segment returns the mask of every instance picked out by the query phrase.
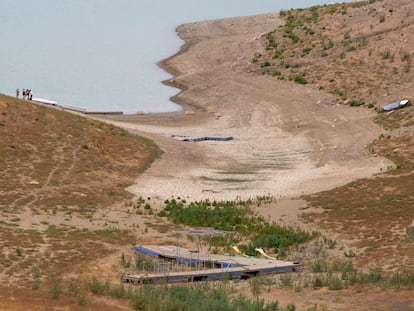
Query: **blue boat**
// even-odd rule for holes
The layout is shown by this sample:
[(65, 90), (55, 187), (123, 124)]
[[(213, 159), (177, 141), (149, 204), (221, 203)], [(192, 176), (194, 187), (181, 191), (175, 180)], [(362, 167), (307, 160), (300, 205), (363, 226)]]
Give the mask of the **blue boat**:
[(397, 102), (389, 104), (383, 107), (383, 111), (390, 111), (396, 109), (401, 108), (405, 106), (409, 103), (409, 100), (402, 100)]

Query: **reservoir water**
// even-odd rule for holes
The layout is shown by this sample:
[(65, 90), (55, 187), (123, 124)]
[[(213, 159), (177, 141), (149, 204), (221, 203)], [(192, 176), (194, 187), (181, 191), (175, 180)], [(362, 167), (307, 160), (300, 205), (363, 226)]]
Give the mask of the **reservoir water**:
[(2, 40), (0, 47), (0, 92), (14, 96), (16, 88), (29, 88), (33, 90), (33, 96), (54, 100), (61, 104), (73, 105), (95, 111), (99, 110), (120, 111), (126, 113), (179, 111), (180, 107), (169, 100), (171, 96), (177, 94), (179, 90), (163, 85), (162, 81), (171, 77), (156, 64), (163, 59), (176, 53), (183, 42), (176, 36), (175, 29), (179, 24), (203, 20), (274, 12), (286, 9), (330, 3), (333, 1), (315, 0), (297, 0), (293, 1), (279, 0), (173, 0), (70, 0), (66, 1), (46, 0), (0, 0), (0, 33)]

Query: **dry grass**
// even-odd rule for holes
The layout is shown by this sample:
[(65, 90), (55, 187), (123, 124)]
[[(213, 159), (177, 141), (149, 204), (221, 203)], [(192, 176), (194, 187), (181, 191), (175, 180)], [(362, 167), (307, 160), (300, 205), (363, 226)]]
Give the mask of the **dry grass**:
[[(414, 74), (411, 68), (414, 37), (410, 28), (413, 22), (414, 5), (412, 1), (400, 0), (396, 6), (395, 1), (362, 1), (358, 3), (334, 4), (300, 10), (293, 10), (280, 12), (287, 24), (262, 37), (263, 50), (253, 55), (257, 73), (268, 74), (276, 78), (308, 83), (321, 89), (337, 95), (338, 102), (353, 105), (363, 104), (369, 108), (378, 108), (384, 104), (404, 98), (411, 99)], [(413, 191), (414, 181), (414, 140), (412, 136), (412, 127), (414, 123), (414, 108), (410, 106), (390, 113), (378, 113), (375, 121), (384, 128), (384, 133), (368, 148), (372, 152), (390, 159), (396, 164), (391, 170), (374, 178), (359, 180), (340, 188), (305, 197), (313, 207), (319, 207), (322, 212), (306, 214), (305, 219), (314, 226), (337, 234), (357, 251), (356, 260), (360, 266), (366, 268), (381, 264), (388, 269), (399, 268), (414, 268), (413, 251), (411, 250), (414, 212), (412, 208), (414, 201)]]
[(96, 208), (120, 201), (128, 196), (124, 188), (134, 180), (152, 161), (159, 153), (158, 149), (149, 141), (130, 134), (119, 128), (96, 121), (86, 119), (73, 114), (0, 96), (0, 133), (2, 137), (0, 144), (0, 152), (2, 156), (0, 181), (3, 193), (0, 199), (0, 204), (9, 208), (24, 206), (48, 207), (55, 206), (62, 207), (79, 206)]
[(359, 180), (345, 186), (328, 191), (305, 197), (312, 206), (321, 208), (323, 212), (307, 214), (306, 219), (314, 223), (319, 227), (336, 233), (343, 239), (352, 241), (351, 245), (355, 248), (358, 255), (356, 259), (361, 267), (370, 267), (380, 264), (388, 269), (401, 268), (414, 268), (414, 253), (412, 249), (412, 232), (414, 213), (412, 207), (414, 203), (413, 191), (414, 187), (414, 140), (412, 136), (404, 136), (395, 138), (384, 138), (374, 142), (370, 149), (377, 154), (385, 156), (393, 160), (397, 167), (375, 178)]
[[(0, 310), (26, 310), (29, 304), (32, 310), (45, 310), (61, 308), (82, 309), (77, 299), (64, 294), (57, 300), (51, 298), (49, 276), (53, 274), (68, 275), (87, 276), (109, 273), (116, 277), (119, 272), (113, 267), (126, 246), (134, 242), (136, 234), (154, 231), (142, 238), (155, 244), (162, 234), (177, 228), (168, 223), (160, 222), (145, 212), (146, 229), (139, 227), (139, 233), (129, 227), (121, 230), (117, 219), (104, 218), (99, 212), (108, 208), (126, 210), (132, 208), (131, 197), (124, 189), (161, 153), (150, 141), (130, 134), (119, 128), (72, 114), (0, 95), (0, 204), (0, 284), (8, 285), (0, 288)], [(293, 31), (300, 39), (296, 43), (284, 36), (285, 28), (277, 29), (273, 34), (277, 47), (256, 54), (258, 64), (268, 61), (271, 66), (257, 67), (257, 73), (267, 72), (276, 78), (293, 79), (300, 74), (311, 84), (338, 95), (338, 101), (359, 100), (377, 105), (384, 104), (401, 96), (411, 97), (413, 73), (410, 69), (413, 37), (409, 27), (414, 6), (410, 1), (401, 0), (397, 8), (392, 1), (376, 1), (373, 5), (338, 4), (318, 9), (317, 21), (293, 27)], [(369, 147), (371, 152), (390, 158), (396, 163), (394, 168), (374, 178), (356, 181), (343, 187), (305, 197), (313, 207), (319, 207), (321, 212), (306, 213), (303, 220), (315, 228), (321, 228), (338, 236), (353, 249), (358, 267), (370, 268), (381, 264), (385, 270), (414, 268), (414, 253), (412, 246), (414, 239), (414, 194), (414, 138), (402, 132), (397, 136), (386, 129), (402, 129), (413, 125), (414, 107), (409, 107), (389, 114), (379, 113), (376, 120), (384, 127), (384, 135)], [(122, 302), (103, 300), (88, 296), (87, 310), (117, 310), (125, 307)], [(39, 290), (31, 290), (35, 268), (40, 271), (41, 284)], [(291, 11), (297, 20), (304, 20), (311, 14), (311, 10)], [(52, 222), (53, 216), (62, 217), (60, 222)], [(340, 249), (344, 257), (354, 254)], [(208, 112), (215, 112), (214, 107), (209, 107)], [(280, 50), (278, 58), (272, 57)], [(262, 37), (264, 47), (267, 39)]]
[(100, 299), (85, 293), (85, 300), (86, 305), (80, 302), (79, 298), (69, 295), (67, 291), (67, 283), (64, 283), (63, 288), (63, 292), (57, 299), (53, 299), (50, 290), (50, 284), (46, 284), (39, 289), (35, 290), (24, 288), (15, 288), (0, 286), (0, 310), (9, 311), (22, 311), (31, 310), (35, 311), (58, 310), (100, 310), (104, 311), (123, 310), (127, 307), (127, 302), (119, 301), (112, 299)]
[(414, 107), (412, 106), (405, 107), (407, 108), (392, 111), (391, 113), (379, 113), (375, 120), (377, 123), (381, 124), (383, 128), (388, 130), (399, 129), (407, 127), (414, 125)]
[[(108, 208), (126, 213), (130, 207), (131, 195), (125, 190), (156, 157), (160, 156), (160, 151), (151, 141), (128, 133), (120, 128), (59, 110), (0, 95), (0, 155), (0, 186), (0, 283), (12, 285), (20, 302), (5, 299), (1, 308), (18, 309), (26, 303), (25, 297), (35, 296), (47, 301), (50, 297), (41, 290), (36, 294), (19, 287), (31, 287), (33, 280), (33, 271), (39, 270), (41, 284), (47, 284), (49, 276), (53, 274), (86, 276), (95, 273), (100, 275), (105, 268), (102, 259), (107, 258), (110, 263), (111, 257), (135, 242), (136, 236), (131, 226), (121, 228), (117, 220), (104, 216)], [(40, 301), (37, 309), (42, 310), (44, 305), (71, 305), (73, 300), (65, 298), (57, 303)], [(103, 310), (100, 303), (96, 309)]]
[(287, 20), (287, 24), (262, 37), (264, 51), (258, 51), (254, 57), (257, 73), (267, 73), (279, 79), (293, 80), (302, 75), (309, 83), (338, 96), (338, 102), (348, 102), (354, 100), (362, 100), (367, 104), (382, 105), (401, 97), (412, 97), (413, 76), (414, 72), (411, 68), (414, 37), (410, 27), (413, 22), (414, 3), (404, 0), (398, 2), (386, 0), (375, 2), (371, 4), (367, 1), (326, 5), (309, 9), (285, 11), (280, 15)]

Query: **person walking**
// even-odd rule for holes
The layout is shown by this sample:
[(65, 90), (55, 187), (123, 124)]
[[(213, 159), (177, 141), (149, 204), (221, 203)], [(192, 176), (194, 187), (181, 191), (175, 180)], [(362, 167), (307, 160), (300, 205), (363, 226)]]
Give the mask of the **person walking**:
[(16, 97), (18, 100), (20, 92), (19, 88), (18, 87), (16, 90)]

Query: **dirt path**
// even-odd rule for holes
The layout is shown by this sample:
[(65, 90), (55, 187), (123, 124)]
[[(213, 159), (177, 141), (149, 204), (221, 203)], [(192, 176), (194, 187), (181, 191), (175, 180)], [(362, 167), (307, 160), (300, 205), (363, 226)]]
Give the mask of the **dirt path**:
[[(282, 23), (274, 13), (256, 16), (209, 21), (178, 26), (179, 35), (187, 42), (179, 54), (163, 62), (162, 66), (176, 76), (168, 82), (185, 90), (173, 99), (185, 106), (183, 113), (154, 115), (111, 117), (106, 118), (118, 125), (154, 139), (165, 152), (161, 159), (142, 175), (130, 189), (134, 194), (163, 199), (173, 196), (196, 200), (209, 198), (217, 200), (254, 197), (258, 195), (271, 195), (275, 197), (293, 197), (327, 189), (344, 184), (356, 179), (373, 175), (390, 164), (383, 159), (369, 155), (364, 148), (382, 132), (372, 121), (372, 113), (366, 109), (336, 105), (334, 97), (315, 88), (277, 79), (268, 75), (259, 76), (250, 72), (252, 58), (255, 53), (264, 49), (258, 38)], [(208, 141), (193, 143), (177, 141), (171, 138), (171, 134), (210, 135), (232, 135), (234, 140), (227, 142), (214, 142)]]

